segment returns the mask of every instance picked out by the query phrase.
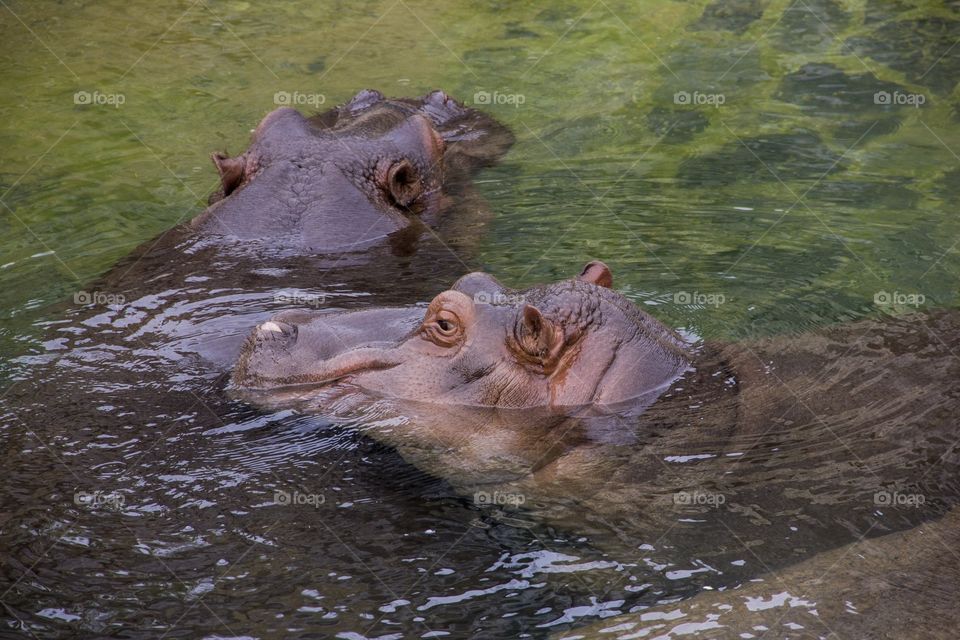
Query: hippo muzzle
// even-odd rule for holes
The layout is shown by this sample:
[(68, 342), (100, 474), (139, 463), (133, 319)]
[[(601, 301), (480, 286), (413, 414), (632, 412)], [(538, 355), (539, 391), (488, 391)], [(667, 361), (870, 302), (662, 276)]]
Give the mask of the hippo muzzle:
[(249, 337), (233, 373), (233, 386), (250, 389), (265, 389), (303, 385), (318, 385), (334, 382), (356, 373), (390, 368), (401, 362), (400, 345), (417, 327), (422, 316), (422, 309), (411, 308), (388, 308), (318, 314), (314, 312), (286, 311), (257, 326)]

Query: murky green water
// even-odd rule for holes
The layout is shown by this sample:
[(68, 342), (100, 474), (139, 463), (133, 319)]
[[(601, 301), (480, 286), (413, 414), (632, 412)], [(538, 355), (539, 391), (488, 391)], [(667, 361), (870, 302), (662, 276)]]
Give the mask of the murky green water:
[[(393, 95), (420, 95), (436, 87), (493, 113), (513, 129), (518, 141), (503, 163), (480, 174), (478, 186), (496, 216), (472, 264), (518, 286), (567, 276), (592, 257), (610, 264), (617, 287), (669, 324), (712, 339), (780, 334), (889, 312), (874, 299), (881, 292), (922, 295), (924, 307), (956, 308), (960, 228), (960, 104), (955, 85), (960, 72), (960, 4), (940, 1), (772, 0), (530, 3), (292, 2), (276, 5), (201, 0), (195, 3), (91, 2), (7, 3), (0, 10), (3, 42), (0, 147), (0, 356), (7, 376), (14, 356), (39, 352), (49, 305), (70, 297), (137, 245), (200, 211), (216, 182), (209, 152), (240, 149), (279, 91), (302, 97), (305, 112), (343, 102), (365, 86)], [(150, 463), (125, 481), (141, 490), (137, 516), (107, 541), (91, 537), (92, 524), (48, 502), (51, 491), (69, 495), (84, 483), (67, 472), (74, 430), (86, 432), (80, 450), (96, 444), (96, 428), (70, 417), (46, 425), (41, 446), (4, 407), (3, 440), (27, 464), (8, 497), (17, 507), (3, 575), (12, 609), (41, 635), (81, 628), (94, 635), (134, 627), (144, 637), (324, 635), (413, 637), (445, 628), (459, 638), (478, 628), (542, 637), (549, 629), (630, 606), (597, 606), (582, 582), (606, 579), (558, 554), (580, 557), (575, 535), (497, 523), (473, 526), (478, 516), (439, 481), (413, 472), (386, 449), (349, 435), (296, 424), (277, 433), (264, 419), (237, 409), (219, 426), (157, 413), (144, 405), (138, 425), (185, 423), (182, 440), (168, 432), (159, 449), (117, 441), (125, 457)], [(324, 472), (346, 512), (369, 505), (366, 514), (320, 524), (295, 513), (276, 519), (230, 493), (272, 464), (307, 484)]]

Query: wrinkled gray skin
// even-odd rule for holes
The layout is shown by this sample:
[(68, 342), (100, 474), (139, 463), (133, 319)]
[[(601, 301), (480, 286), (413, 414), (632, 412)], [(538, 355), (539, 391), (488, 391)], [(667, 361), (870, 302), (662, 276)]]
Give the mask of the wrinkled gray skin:
[(413, 225), (437, 226), (450, 204), (444, 183), (463, 178), (471, 171), (498, 158), (512, 142), (511, 134), (491, 119), (461, 105), (439, 90), (416, 100), (388, 100), (379, 92), (366, 90), (346, 104), (311, 119), (288, 107), (278, 108), (265, 117), (254, 132), (248, 149), (236, 158), (217, 153), (212, 157), (221, 177), (221, 188), (211, 199), (210, 207), (189, 224), (192, 231), (210, 236), (268, 243), (282, 252), (294, 253), (324, 253), (361, 250)]
[[(372, 310), (334, 315), (283, 313), (260, 325), (248, 339), (232, 377), (239, 397), (271, 409), (289, 409), (339, 419), (394, 447), (410, 463), (449, 482), (461, 494), (523, 496), (522, 518), (530, 516), (590, 541), (608, 559), (649, 569), (639, 572), (651, 585), (647, 605), (656, 605), (658, 592), (669, 597), (648, 612), (616, 619), (625, 627), (600, 623), (584, 633), (588, 638), (694, 633), (713, 638), (735, 637), (765, 624), (778, 637), (824, 637), (835, 624), (842, 637), (861, 637), (860, 629), (890, 630), (888, 637), (910, 637), (911, 622), (887, 614), (925, 602), (957, 602), (960, 559), (949, 551), (960, 479), (956, 418), (960, 411), (960, 314), (944, 311), (885, 318), (741, 344), (682, 345), (672, 332), (607, 287), (612, 279), (606, 267), (592, 262), (578, 279), (517, 292), (506, 289), (486, 274), (470, 274), (425, 307)], [(877, 504), (877, 492), (925, 496), (922, 508)], [(865, 613), (876, 610), (879, 622), (865, 626), (845, 603)], [(677, 500), (695, 494), (723, 497), (722, 504)], [(714, 588), (744, 585), (743, 591), (697, 592), (697, 583)], [(811, 624), (811, 609), (824, 610), (822, 628)], [(944, 607), (929, 603), (930, 615), (945, 616)], [(911, 544), (910, 554), (894, 553), (900, 544)], [(771, 624), (806, 624), (800, 631)], [(669, 572), (693, 575), (680, 581)]]
[(357, 311), (333, 315), (295, 311), (281, 313), (258, 327), (247, 341), (233, 375), (234, 386), (254, 390), (345, 381), (381, 395), (450, 404), (508, 407), (611, 405), (641, 397), (656, 398), (687, 366), (686, 354), (678, 336), (610, 288), (613, 279), (605, 264), (593, 261), (575, 279), (521, 291), (510, 290), (485, 273), (469, 274), (432, 300), (429, 306)]

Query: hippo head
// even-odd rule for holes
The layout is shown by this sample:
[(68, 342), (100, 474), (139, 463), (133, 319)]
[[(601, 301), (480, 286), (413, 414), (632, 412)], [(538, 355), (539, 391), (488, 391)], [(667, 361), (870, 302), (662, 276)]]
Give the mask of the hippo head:
[(303, 399), (333, 384), (349, 384), (380, 396), (437, 403), (510, 408), (614, 405), (642, 397), (656, 397), (688, 367), (684, 343), (675, 333), (611, 289), (612, 275), (604, 263), (591, 261), (577, 278), (522, 290), (507, 289), (487, 273), (469, 273), (425, 306), (373, 309), (336, 313), (286, 311), (259, 325), (247, 340), (232, 376), (233, 388), (261, 397)]
[(209, 208), (192, 222), (193, 227), (210, 235), (249, 241), (268, 240), (270, 246), (298, 253), (318, 253), (360, 250), (384, 240), (395, 233), (438, 223), (450, 204), (450, 184), (479, 166), (496, 161), (513, 142), (510, 133), (492, 118), (463, 106), (439, 90), (418, 99), (387, 99), (377, 91), (362, 91), (346, 104), (309, 119), (293, 108), (283, 107), (268, 114), (254, 131), (248, 150), (234, 158), (218, 153), (211, 156), (221, 178), (221, 188), (211, 197)]

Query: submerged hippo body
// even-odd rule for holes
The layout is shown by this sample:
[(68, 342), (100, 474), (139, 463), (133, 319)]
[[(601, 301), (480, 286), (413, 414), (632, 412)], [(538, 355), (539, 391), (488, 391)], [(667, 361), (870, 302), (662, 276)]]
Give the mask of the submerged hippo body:
[[(345, 417), (369, 435), (390, 445), (412, 464), (451, 483), (460, 493), (522, 497), (523, 512), (592, 541), (609, 559), (644, 568), (636, 579), (649, 583), (646, 604), (694, 595), (701, 586), (738, 584), (846, 544), (921, 525), (949, 511), (956, 500), (960, 457), (953, 447), (960, 408), (960, 317), (947, 312), (856, 323), (802, 335), (738, 344), (684, 344), (673, 332), (611, 289), (611, 274), (601, 263), (591, 263), (577, 279), (522, 291), (508, 290), (485, 274), (471, 274), (424, 306), (333, 314), (284, 313), (259, 326), (248, 339), (232, 376), (238, 395), (263, 407)], [(883, 505), (883, 495), (925, 496), (920, 506)]]
[[(943, 611), (944, 603), (956, 602), (960, 565), (952, 553), (960, 544), (960, 511), (953, 509), (942, 518), (908, 530), (849, 544), (818, 555), (779, 572), (724, 591), (707, 590), (686, 601), (660, 605), (643, 611), (614, 617), (576, 629), (575, 637), (581, 640), (626, 640), (655, 637), (735, 638), (748, 631), (756, 636), (803, 640), (810, 638), (931, 639), (951, 640), (957, 637), (955, 611)], [(572, 637), (566, 633), (550, 636), (556, 640)]]

